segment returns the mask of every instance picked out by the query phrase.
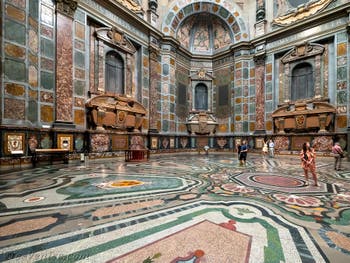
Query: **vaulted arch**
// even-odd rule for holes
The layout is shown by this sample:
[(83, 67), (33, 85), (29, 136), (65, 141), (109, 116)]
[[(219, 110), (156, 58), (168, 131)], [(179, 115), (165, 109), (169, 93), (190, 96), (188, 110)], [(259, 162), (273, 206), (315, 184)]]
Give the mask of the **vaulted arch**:
[(241, 14), (242, 13), (238, 6), (237, 6), (231, 1), (223, 1), (218, 3), (214, 0), (210, 0), (203, 2), (194, 0), (190, 1), (175, 1), (169, 10), (168, 14), (164, 18), (162, 26), (162, 31), (165, 35), (169, 35), (175, 37), (179, 28), (182, 24), (187, 18), (196, 14), (203, 13), (208, 13), (216, 16), (220, 18), (226, 25), (230, 33), (233, 37), (233, 42), (245, 41), (249, 40), (249, 34), (246, 26)]

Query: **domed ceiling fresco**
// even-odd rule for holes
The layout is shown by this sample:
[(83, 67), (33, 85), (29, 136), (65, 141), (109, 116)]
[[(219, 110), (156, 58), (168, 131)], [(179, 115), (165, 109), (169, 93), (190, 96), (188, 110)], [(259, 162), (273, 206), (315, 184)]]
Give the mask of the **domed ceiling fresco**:
[(229, 47), (230, 44), (233, 43), (233, 38), (230, 30), (227, 25), (222, 19), (215, 15), (208, 13), (198, 13), (190, 16), (184, 20), (178, 28), (176, 35), (176, 37), (184, 48), (188, 50), (193, 53), (202, 54), (211, 54)]

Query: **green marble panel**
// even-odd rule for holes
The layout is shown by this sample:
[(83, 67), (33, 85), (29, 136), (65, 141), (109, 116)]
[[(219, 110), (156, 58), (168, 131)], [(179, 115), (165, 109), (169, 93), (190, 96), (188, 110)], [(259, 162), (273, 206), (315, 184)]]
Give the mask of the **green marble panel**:
[(340, 91), (337, 94), (337, 103), (340, 104), (346, 104), (347, 102), (347, 92), (344, 90)]
[(54, 58), (54, 42), (51, 40), (43, 38), (41, 38), (41, 51), (42, 55), (43, 55), (50, 58)]
[(12, 60), (8, 59), (5, 59), (4, 64), (4, 71), (5, 79), (13, 80), (18, 81), (22, 81), (22, 82), (26, 81), (26, 65), (22, 62)]
[(170, 25), (171, 22), (174, 16), (174, 14), (173, 13), (169, 13), (166, 19), (165, 23), (168, 25)]
[(249, 89), (249, 93), (252, 97), (253, 96), (256, 94), (255, 91), (255, 86), (250, 86)]
[(157, 82), (157, 84), (156, 88), (157, 92), (161, 93), (161, 83), (159, 82)]
[(54, 84), (54, 74), (49, 72), (41, 71), (40, 73), (41, 83), (41, 87), (45, 89), (52, 90), (53, 90), (55, 85)]
[(78, 9), (75, 11), (74, 18), (75, 16), (75, 20), (82, 22), (84, 25), (85, 23), (85, 12), (81, 11), (83, 10)]
[(38, 20), (39, 11), (38, 4), (39, 6), (39, 1), (35, 1), (31, 0), (33, 1), (29, 1), (29, 15), (36, 20)]
[(183, 10), (183, 11), (185, 15), (186, 16), (193, 12), (193, 6), (191, 5), (186, 6)]
[(160, 113), (161, 109), (161, 102), (159, 99), (157, 102), (157, 111), (159, 111)]
[(83, 135), (80, 135), (76, 137), (75, 140), (75, 149), (79, 152), (83, 150), (84, 144), (84, 139)]
[(170, 103), (170, 113), (175, 113), (175, 107), (174, 103)]
[(236, 104), (234, 107), (234, 112), (237, 114), (241, 114), (242, 112), (242, 105), (240, 104)]
[(243, 79), (248, 79), (249, 77), (249, 72), (248, 68), (244, 68), (243, 71)]
[(76, 51), (75, 50), (74, 57), (74, 61), (76, 66), (83, 68), (85, 67), (85, 58), (84, 53)]
[(242, 87), (236, 87), (235, 90), (234, 95), (235, 93), (235, 97), (241, 97), (242, 95)]
[(226, 18), (228, 15), (229, 14), (227, 10), (226, 9), (221, 7), (219, 11), (220, 16), (224, 18)]
[(265, 86), (266, 84), (265, 91), (267, 93), (272, 93), (272, 82), (266, 82)]
[(24, 45), (25, 45), (26, 41), (26, 35), (25, 26), (11, 20), (6, 19), (4, 25), (4, 31), (5, 39)]
[(173, 84), (169, 84), (169, 93), (174, 95), (175, 93), (175, 85)]
[(255, 103), (251, 103), (253, 104), (249, 104), (249, 113), (253, 114), (253, 112), (254, 114), (256, 110), (256, 106)]
[(147, 78), (143, 78), (143, 88), (145, 89), (149, 89), (149, 79)]
[(83, 96), (84, 95), (85, 85), (85, 81), (75, 80), (74, 83), (74, 93), (79, 96)]
[(348, 40), (348, 34), (346, 32), (342, 32), (342, 33), (337, 34), (337, 43), (343, 42), (347, 42)]
[(169, 73), (169, 65), (167, 64), (163, 64), (163, 75), (167, 76)]
[(38, 121), (38, 105), (37, 101), (31, 100), (28, 103), (28, 108), (26, 109), (27, 113), (27, 119), (33, 123)]
[(272, 101), (268, 101), (270, 102), (266, 102), (265, 105), (265, 112), (272, 112), (273, 110), (273, 106)]
[(347, 77), (347, 68), (345, 67), (341, 67), (337, 69), (337, 79), (340, 80), (345, 80)]
[(163, 120), (162, 123), (162, 131), (167, 132), (169, 129), (169, 124), (168, 120)]
[(249, 122), (245, 121), (243, 123), (243, 132), (248, 132), (249, 130)]
[(149, 106), (148, 102), (148, 98), (143, 98), (142, 103), (145, 108), (148, 108)]

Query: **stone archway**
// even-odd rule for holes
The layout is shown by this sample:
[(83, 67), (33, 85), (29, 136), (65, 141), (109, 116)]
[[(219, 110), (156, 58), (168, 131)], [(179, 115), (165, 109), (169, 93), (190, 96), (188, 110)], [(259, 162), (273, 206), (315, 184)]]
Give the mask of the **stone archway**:
[(230, 1), (223, 1), (218, 4), (217, 2), (209, 0), (206, 2), (199, 2), (195, 0), (190, 1), (177, 1), (170, 6), (168, 14), (165, 17), (162, 24), (162, 32), (166, 35), (176, 37), (176, 32), (181, 23), (188, 17), (194, 14), (204, 12), (212, 14), (217, 16), (225, 22), (232, 32), (234, 37), (235, 42), (245, 41), (249, 41), (249, 33), (241, 14), (243, 14), (239, 7)]

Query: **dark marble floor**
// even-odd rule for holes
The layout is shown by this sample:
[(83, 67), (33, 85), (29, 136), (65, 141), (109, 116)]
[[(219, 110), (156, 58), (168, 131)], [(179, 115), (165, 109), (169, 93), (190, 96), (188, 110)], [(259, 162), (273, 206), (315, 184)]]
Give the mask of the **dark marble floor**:
[(332, 157), (317, 157), (318, 186), (306, 185), (298, 156), (278, 156), (274, 158), (264, 158), (260, 155), (250, 154), (247, 165), (243, 167), (239, 165), (236, 157), (229, 153), (203, 155), (182, 153), (175, 155), (152, 155), (148, 163), (127, 163), (119, 159), (88, 160), (84, 163), (73, 162), (65, 165), (40, 166), (34, 169), (4, 172), (0, 176), (0, 262), (162, 262), (350, 262), (350, 163), (343, 162), (343, 171), (334, 171)]

